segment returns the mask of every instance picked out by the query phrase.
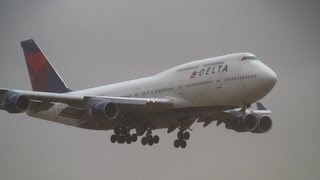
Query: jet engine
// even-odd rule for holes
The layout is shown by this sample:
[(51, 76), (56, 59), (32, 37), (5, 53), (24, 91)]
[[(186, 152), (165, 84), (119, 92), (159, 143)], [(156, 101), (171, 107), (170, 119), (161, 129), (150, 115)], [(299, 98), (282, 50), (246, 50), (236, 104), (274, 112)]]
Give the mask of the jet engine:
[(2, 105), (3, 109), (10, 113), (20, 113), (24, 112), (28, 109), (30, 105), (30, 101), (28, 97), (24, 95), (20, 94), (15, 94), (8, 96), (4, 101)]
[(235, 130), (237, 132), (245, 132), (254, 130), (257, 126), (257, 122), (255, 117), (250, 114), (247, 114), (243, 115), (243, 113), (239, 112), (235, 112), (231, 114), (231, 116), (226, 124), (226, 128), (229, 129)]
[(271, 129), (273, 124), (271, 118), (269, 116), (265, 116), (258, 114), (254, 113), (253, 115), (254, 115), (258, 123), (257, 127), (253, 130), (250, 132), (255, 133), (263, 133), (267, 132)]
[(244, 114), (240, 112), (233, 112), (231, 115), (231, 116), (226, 123), (226, 128), (229, 129), (235, 130), (237, 132), (247, 132), (249, 131), (253, 133), (263, 133), (269, 131), (272, 127), (272, 121), (270, 117), (254, 113), (248, 114)]
[(119, 114), (119, 109), (117, 105), (115, 103), (107, 101), (102, 101), (104, 102), (99, 102), (92, 106), (89, 112), (90, 116), (93, 118), (101, 119), (105, 119), (112, 120), (117, 118)]

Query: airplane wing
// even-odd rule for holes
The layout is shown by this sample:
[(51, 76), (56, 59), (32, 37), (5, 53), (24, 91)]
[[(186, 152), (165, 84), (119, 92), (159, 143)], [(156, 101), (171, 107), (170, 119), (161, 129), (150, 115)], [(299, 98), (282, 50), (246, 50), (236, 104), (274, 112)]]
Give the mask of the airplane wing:
[[(173, 106), (173, 99), (165, 98), (127, 98), (123, 97), (101, 96), (93, 96), (79, 95), (68, 93), (54, 93), (46, 92), (26, 91), (20, 90), (0, 89), (0, 108), (6, 111), (4, 104), (8, 98), (8, 97), (17, 95), (22, 96), (26, 96), (32, 103), (37, 103), (41, 106), (44, 104), (49, 105), (55, 103), (60, 103), (67, 104), (69, 108), (87, 110), (96, 103), (105, 101), (114, 103), (119, 107), (122, 112), (128, 113), (135, 114), (160, 111), (167, 108)], [(41, 110), (48, 109), (45, 108)]]

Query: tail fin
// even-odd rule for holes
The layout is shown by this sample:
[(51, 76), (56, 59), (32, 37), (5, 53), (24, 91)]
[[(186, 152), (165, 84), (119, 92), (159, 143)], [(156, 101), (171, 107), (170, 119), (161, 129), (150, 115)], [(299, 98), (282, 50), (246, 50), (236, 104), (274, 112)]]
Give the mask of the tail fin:
[(70, 90), (65, 84), (59, 75), (52, 66), (44, 54), (37, 45), (32, 38), (28, 40), (24, 41), (21, 42), (21, 46), (23, 49), (26, 62), (29, 74), (30, 80), (32, 85), (33, 91), (50, 92), (60, 93), (69, 92)]

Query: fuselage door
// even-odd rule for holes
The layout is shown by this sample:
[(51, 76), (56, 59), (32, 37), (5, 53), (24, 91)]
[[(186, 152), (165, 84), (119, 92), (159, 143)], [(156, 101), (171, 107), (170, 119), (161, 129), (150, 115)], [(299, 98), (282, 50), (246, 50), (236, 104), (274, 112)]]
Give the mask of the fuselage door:
[(175, 84), (175, 86), (174, 90), (175, 88), (174, 92), (176, 95), (181, 96), (184, 94), (183, 82), (185, 81), (181, 80), (179, 82), (178, 80)]
[(221, 89), (222, 87), (222, 79), (220, 74), (219, 74), (216, 81), (216, 87), (217, 89)]
[(141, 96), (141, 88), (137, 87), (134, 92), (134, 93), (133, 97), (137, 97)]
[(222, 73), (218, 73), (217, 75), (216, 82), (216, 89), (221, 89), (222, 87), (222, 81), (223, 81), (222, 77)]
[(216, 78), (216, 89), (220, 89), (223, 88), (223, 84), (225, 75), (224, 74), (228, 72), (228, 65), (219, 65), (217, 69)]

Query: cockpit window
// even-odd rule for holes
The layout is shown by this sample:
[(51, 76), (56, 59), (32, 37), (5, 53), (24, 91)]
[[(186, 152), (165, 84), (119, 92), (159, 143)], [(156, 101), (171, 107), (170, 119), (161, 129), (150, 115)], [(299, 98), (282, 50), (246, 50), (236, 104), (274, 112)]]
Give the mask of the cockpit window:
[(254, 60), (258, 59), (254, 56), (245, 56), (241, 58), (241, 61), (250, 60)]

